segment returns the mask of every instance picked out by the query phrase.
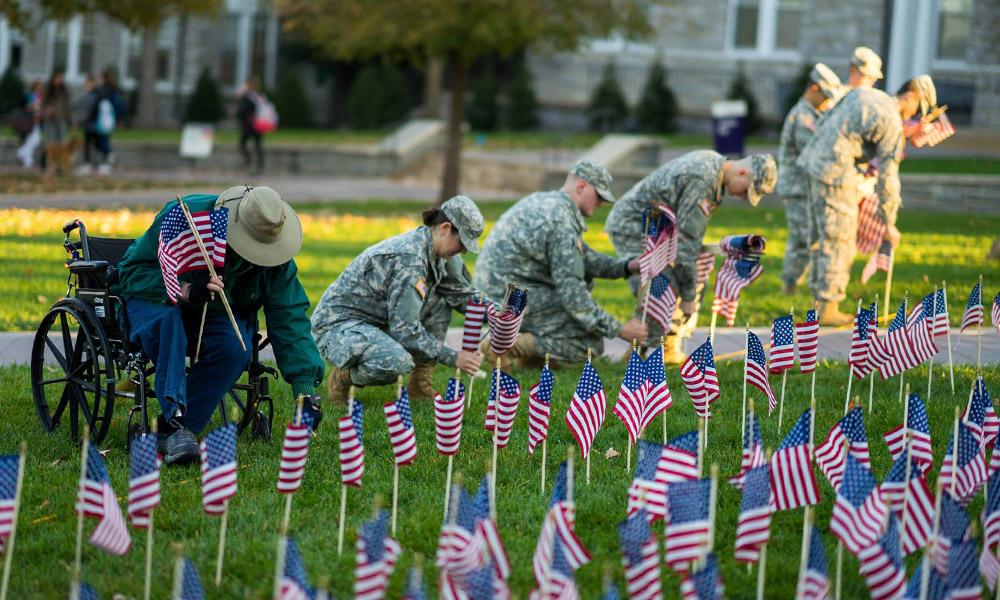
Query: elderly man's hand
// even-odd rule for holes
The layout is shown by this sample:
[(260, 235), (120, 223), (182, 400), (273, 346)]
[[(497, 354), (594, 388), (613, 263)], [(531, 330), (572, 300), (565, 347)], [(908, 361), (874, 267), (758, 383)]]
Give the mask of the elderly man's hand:
[(895, 225), (888, 225), (886, 233), (886, 239), (889, 241), (893, 248), (897, 247), (900, 241), (901, 237), (901, 233)]
[(697, 308), (697, 300), (682, 300), (680, 306), (682, 312), (686, 320), (694, 313)]

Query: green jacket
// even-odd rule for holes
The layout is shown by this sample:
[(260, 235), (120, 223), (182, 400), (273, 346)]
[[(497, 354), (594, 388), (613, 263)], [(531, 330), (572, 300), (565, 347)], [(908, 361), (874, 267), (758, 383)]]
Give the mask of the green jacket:
[[(261, 267), (248, 262), (229, 247), (226, 252), (225, 269), (219, 274), (224, 276), (226, 296), (235, 315), (252, 320), (263, 307), (267, 324), (267, 333), (282, 376), (291, 384), (294, 395), (311, 394), (323, 377), (324, 365), (310, 332), (310, 321), (306, 314), (310, 304), (297, 275), (297, 267), (293, 259), (277, 267)], [(171, 201), (157, 214), (150, 228), (131, 245), (118, 265), (119, 281), (111, 291), (126, 301), (136, 298), (155, 304), (170, 304), (166, 291), (157, 255), (161, 221), (169, 210), (176, 206), (176, 201)], [(183, 198), (193, 212), (212, 210), (217, 195), (195, 194)], [(186, 272), (178, 278), (182, 281), (192, 281), (207, 277), (207, 271)], [(209, 302), (209, 311), (219, 313), (225, 310), (220, 300)]]

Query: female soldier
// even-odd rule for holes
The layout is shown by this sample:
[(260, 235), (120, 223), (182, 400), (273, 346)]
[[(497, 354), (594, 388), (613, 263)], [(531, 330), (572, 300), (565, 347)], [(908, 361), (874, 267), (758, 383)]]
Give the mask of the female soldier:
[(412, 371), (408, 390), (412, 398), (432, 398), (431, 371), (435, 363), (450, 365), (470, 374), (475, 373), (482, 361), (482, 353), (452, 350), (443, 344), (452, 309), (463, 311), (467, 300), (476, 294), (459, 254), (465, 251), (478, 252), (478, 238), (484, 230), (484, 218), (470, 198), (457, 195), (437, 208), (423, 212), (424, 226), (378, 243), (360, 254), (325, 291), (312, 316), (312, 332), (321, 353), (333, 367), (328, 383), (329, 397), (332, 402), (346, 402), (349, 385), (383, 385), (396, 381), (398, 376)]

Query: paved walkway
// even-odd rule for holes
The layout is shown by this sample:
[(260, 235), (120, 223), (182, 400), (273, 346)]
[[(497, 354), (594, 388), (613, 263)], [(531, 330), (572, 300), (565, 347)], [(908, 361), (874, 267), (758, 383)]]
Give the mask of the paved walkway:
[[(0, 333), (0, 365), (25, 364), (29, 362), (34, 333), (29, 332)], [(820, 333), (819, 359), (846, 360), (850, 348), (851, 330), (823, 328)], [(717, 360), (742, 359), (745, 340), (745, 330), (738, 328), (719, 328), (716, 333), (715, 350)], [(968, 332), (963, 336), (956, 327), (951, 332), (954, 364), (975, 364), (977, 359), (976, 332)], [(984, 363), (1000, 363), (1000, 336), (991, 328), (983, 328), (982, 357)], [(604, 356), (609, 359), (618, 361), (624, 358), (630, 347), (625, 341), (617, 338), (606, 340)], [(698, 328), (693, 338), (685, 341), (684, 351), (691, 352), (708, 337), (708, 328)], [(452, 348), (460, 347), (462, 330), (458, 328), (450, 328), (445, 343)], [(769, 328), (752, 330), (765, 342), (769, 339)], [(947, 349), (945, 343), (939, 343), (940, 351), (937, 361), (947, 360)], [(265, 359), (273, 359), (270, 346), (262, 354)]]

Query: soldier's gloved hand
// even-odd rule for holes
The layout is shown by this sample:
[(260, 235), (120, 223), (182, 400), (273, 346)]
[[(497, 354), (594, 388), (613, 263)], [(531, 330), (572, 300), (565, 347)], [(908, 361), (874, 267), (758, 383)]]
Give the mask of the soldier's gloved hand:
[(183, 283), (181, 286), (181, 294), (184, 300), (192, 304), (203, 304), (214, 298), (216, 293), (221, 293), (224, 287), (224, 283), (221, 276), (216, 276), (206, 280), (200, 280), (193, 283)]
[(629, 274), (638, 274), (640, 271), (640, 259), (637, 257), (628, 261), (627, 266), (627, 270)]
[(628, 341), (636, 340), (639, 345), (645, 345), (648, 338), (648, 326), (640, 320), (634, 318), (623, 324), (618, 336)]
[(483, 354), (478, 351), (471, 351), (463, 350), (458, 352), (456, 359), (456, 367), (466, 374), (473, 375), (477, 372), (484, 358)]
[(322, 420), (321, 397), (315, 394), (302, 396), (303, 401), (301, 422), (309, 427), (314, 432), (317, 430)]
[(681, 300), (680, 307), (686, 321), (687, 317), (688, 318), (694, 313), (697, 308), (697, 300)]

